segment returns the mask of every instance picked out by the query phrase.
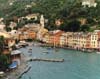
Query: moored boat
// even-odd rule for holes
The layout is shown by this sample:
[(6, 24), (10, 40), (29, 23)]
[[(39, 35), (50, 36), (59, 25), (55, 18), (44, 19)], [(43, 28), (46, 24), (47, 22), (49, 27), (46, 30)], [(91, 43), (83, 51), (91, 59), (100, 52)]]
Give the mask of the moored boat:
[(100, 54), (100, 52), (95, 52), (98, 54)]
[(43, 53), (48, 54), (49, 52), (48, 51), (44, 51)]

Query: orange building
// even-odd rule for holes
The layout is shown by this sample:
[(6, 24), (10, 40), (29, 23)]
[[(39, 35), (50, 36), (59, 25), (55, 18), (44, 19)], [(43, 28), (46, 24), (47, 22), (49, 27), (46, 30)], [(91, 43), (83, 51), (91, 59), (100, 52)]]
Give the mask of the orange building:
[(88, 49), (91, 48), (91, 42), (90, 44), (91, 40), (91, 36), (92, 35), (88, 34), (86, 40), (86, 46), (84, 46)]
[(36, 33), (33, 31), (28, 30), (28, 31), (23, 32), (20, 34), (19, 35), (19, 40), (31, 39), (35, 39), (36, 37)]
[(19, 40), (24, 40), (25, 38), (24, 34), (20, 33), (22, 34), (19, 34)]
[(58, 32), (51, 34), (49, 40), (50, 38), (49, 43), (54, 45), (56, 45), (54, 46), (60, 45), (60, 36), (61, 36), (63, 32), (62, 31), (58, 31)]
[(28, 38), (31, 39), (35, 39), (36, 37), (36, 33), (32, 31), (28, 31)]

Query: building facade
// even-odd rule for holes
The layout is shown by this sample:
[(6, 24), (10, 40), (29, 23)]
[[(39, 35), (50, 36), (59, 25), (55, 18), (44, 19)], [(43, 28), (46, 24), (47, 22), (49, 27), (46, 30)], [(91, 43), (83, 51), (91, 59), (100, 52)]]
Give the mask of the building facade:
[(96, 4), (95, 0), (82, 0), (82, 4), (85, 8), (87, 6), (90, 7), (96, 7), (97, 6), (97, 2)]
[(52, 34), (51, 35), (48, 31), (48, 34), (43, 36), (44, 41), (43, 39), (43, 41), (46, 43), (51, 44), (56, 46), (60, 45), (59, 46), (63, 47), (63, 46), (72, 48), (77, 49), (92, 49), (96, 50), (100, 49), (100, 30), (95, 30), (97, 31), (85, 33), (81, 32), (60, 32)]

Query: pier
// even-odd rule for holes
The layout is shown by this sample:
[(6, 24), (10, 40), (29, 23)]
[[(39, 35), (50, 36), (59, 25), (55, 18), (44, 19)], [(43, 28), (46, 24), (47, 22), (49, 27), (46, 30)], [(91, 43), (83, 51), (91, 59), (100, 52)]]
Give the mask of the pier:
[(17, 79), (19, 79), (26, 73), (31, 69), (31, 66), (28, 66), (18, 77)]
[(28, 60), (31, 61), (41, 61), (54, 62), (64, 62), (64, 59), (52, 59), (40, 58), (32, 58)]

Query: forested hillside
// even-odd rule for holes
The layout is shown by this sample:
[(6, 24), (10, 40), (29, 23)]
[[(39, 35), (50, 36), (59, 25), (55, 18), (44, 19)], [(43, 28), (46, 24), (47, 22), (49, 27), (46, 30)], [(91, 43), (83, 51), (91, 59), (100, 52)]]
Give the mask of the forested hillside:
[[(92, 29), (99, 29), (100, 17), (100, 3), (98, 0), (97, 2), (98, 4), (96, 8), (92, 7), (88, 8), (90, 7), (86, 7), (84, 8), (81, 4), (81, 0), (0, 0), (0, 16), (5, 18), (6, 19), (10, 19), (16, 16), (17, 17), (19, 17), (24, 16), (28, 14), (37, 13), (44, 14), (44, 15), (48, 20), (49, 18), (49, 21), (47, 25), (46, 23), (46, 28), (51, 29), (49, 30), (57, 29), (61, 29), (65, 31), (87, 31), (92, 30), (89, 28), (96, 25), (96, 27)], [(63, 22), (61, 26), (62, 27), (59, 27), (55, 28), (56, 24), (55, 26), (55, 20), (56, 20), (59, 19)], [(81, 21), (77, 20), (81, 18), (85, 18), (87, 20), (86, 24), (85, 24), (81, 26), (80, 22)], [(72, 29), (74, 25), (75, 29)], [(88, 28), (84, 30), (83, 30), (85, 26), (85, 28)]]

